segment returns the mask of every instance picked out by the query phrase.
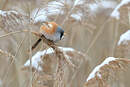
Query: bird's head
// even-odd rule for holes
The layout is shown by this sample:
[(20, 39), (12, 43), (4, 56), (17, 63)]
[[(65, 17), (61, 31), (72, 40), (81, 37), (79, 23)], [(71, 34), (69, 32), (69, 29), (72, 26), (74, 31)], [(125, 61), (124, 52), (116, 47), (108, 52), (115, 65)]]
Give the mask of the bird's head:
[(40, 29), (40, 32), (45, 35), (50, 35), (54, 36), (52, 35), (56, 36), (56, 35), (58, 36), (56, 37), (61, 39), (63, 37), (64, 33), (64, 31), (57, 23), (53, 22), (44, 22)]

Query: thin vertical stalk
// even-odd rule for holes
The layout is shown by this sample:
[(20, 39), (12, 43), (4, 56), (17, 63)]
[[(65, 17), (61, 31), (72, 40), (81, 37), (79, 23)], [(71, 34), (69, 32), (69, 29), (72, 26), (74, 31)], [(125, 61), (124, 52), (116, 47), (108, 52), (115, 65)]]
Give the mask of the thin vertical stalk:
[(118, 34), (119, 22), (115, 20), (114, 19), (115, 27), (113, 28), (114, 30), (114, 40), (113, 38), (114, 42), (113, 40), (112, 52), (111, 56), (114, 56), (115, 50), (117, 43)]
[(109, 17), (103, 24), (100, 28), (100, 30), (99, 30), (94, 38), (90, 44), (86, 52), (86, 54), (87, 54), (95, 43), (96, 41), (103, 31), (105, 24), (109, 21)]

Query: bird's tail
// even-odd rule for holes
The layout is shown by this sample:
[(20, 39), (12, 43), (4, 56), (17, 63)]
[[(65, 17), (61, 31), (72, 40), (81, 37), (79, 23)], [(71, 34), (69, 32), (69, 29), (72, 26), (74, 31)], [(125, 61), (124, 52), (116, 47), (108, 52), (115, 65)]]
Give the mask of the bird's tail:
[(39, 44), (42, 39), (40, 37), (32, 47), (31, 50), (35, 49), (38, 44)]

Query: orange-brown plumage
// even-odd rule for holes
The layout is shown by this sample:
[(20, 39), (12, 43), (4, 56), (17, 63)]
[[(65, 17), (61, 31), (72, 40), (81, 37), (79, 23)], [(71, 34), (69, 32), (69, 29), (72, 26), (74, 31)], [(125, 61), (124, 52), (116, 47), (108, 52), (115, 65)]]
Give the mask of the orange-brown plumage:
[(47, 34), (51, 34), (51, 35), (55, 33), (58, 26), (59, 25), (54, 22), (48, 22), (48, 26), (49, 25), (50, 23), (51, 27), (47, 27), (47, 26), (43, 25), (40, 27), (40, 31), (42, 34), (43, 31), (47, 33)]

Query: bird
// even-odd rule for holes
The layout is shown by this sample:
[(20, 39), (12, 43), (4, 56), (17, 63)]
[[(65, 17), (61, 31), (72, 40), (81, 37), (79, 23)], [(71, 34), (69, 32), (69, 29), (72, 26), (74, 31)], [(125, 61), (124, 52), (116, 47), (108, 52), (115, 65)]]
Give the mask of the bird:
[(61, 28), (57, 23), (52, 21), (53, 22), (43, 22), (43, 25), (41, 25), (40, 30), (40, 34), (42, 35), (41, 38), (40, 37), (32, 47), (32, 50), (39, 44), (42, 39), (41, 39), (43, 35), (47, 40), (54, 42), (55, 43), (59, 41), (63, 38), (64, 33), (64, 29)]

